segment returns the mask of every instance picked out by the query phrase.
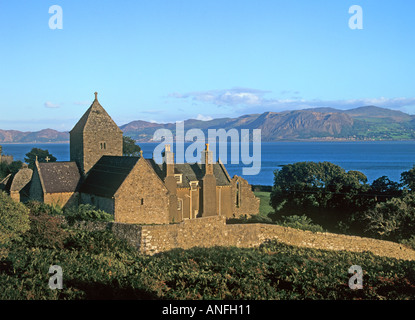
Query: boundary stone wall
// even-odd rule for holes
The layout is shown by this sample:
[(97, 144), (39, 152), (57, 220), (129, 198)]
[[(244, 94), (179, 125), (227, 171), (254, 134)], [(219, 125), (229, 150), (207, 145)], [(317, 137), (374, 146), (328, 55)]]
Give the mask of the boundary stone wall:
[(195, 247), (233, 246), (240, 247), (253, 247), (258, 246), (268, 240), (276, 240), (289, 245), (310, 248), (328, 250), (343, 250), (353, 252), (360, 252), (369, 251), (376, 255), (405, 260), (415, 260), (415, 251), (408, 248), (398, 243), (368, 238), (328, 233), (316, 233), (270, 224), (226, 224), (226, 216), (214, 216), (187, 220), (176, 224), (154, 225), (140, 225), (100, 222), (82, 222), (75, 224), (76, 228), (93, 231), (98, 230), (110, 230), (117, 236), (126, 240), (144, 254), (152, 254), (177, 248), (187, 249)]

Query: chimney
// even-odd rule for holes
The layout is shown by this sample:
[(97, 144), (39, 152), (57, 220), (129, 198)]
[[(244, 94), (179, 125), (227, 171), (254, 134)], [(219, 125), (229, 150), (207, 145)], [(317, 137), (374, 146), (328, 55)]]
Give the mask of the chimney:
[(212, 151), (209, 150), (209, 144), (206, 144), (206, 148), (203, 152), (202, 158), (202, 162), (204, 166), (204, 176), (202, 179), (202, 217), (218, 215), (216, 204), (216, 179), (213, 173), (213, 158)]
[(177, 197), (177, 183), (176, 179), (174, 175), (174, 155), (171, 150), (170, 145), (165, 145), (165, 150), (163, 156), (163, 169), (165, 176), (164, 182), (166, 187), (169, 192), (169, 220), (177, 222), (182, 221), (182, 217), (179, 216), (179, 212), (177, 209), (178, 198)]
[(209, 145), (207, 142), (205, 150), (202, 153), (202, 162), (204, 165), (204, 171), (205, 175), (213, 175), (213, 156), (212, 151), (209, 150)]
[(171, 150), (171, 147), (168, 143), (166, 146), (165, 144), (165, 149), (163, 162), (164, 168), (166, 174), (166, 178), (168, 176), (174, 176), (174, 154)]

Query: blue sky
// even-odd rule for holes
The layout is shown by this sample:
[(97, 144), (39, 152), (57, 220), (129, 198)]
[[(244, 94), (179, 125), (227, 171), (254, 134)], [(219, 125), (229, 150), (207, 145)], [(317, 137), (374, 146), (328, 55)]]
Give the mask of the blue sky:
[[(135, 120), (170, 122), (192, 118), (204, 119), (238, 116), (244, 114), (328, 106), (343, 109), (372, 104), (415, 114), (414, 62), (415, 32), (415, 2), (404, 0), (389, 1), (381, 0), (208, 0), (153, 0), (149, 1), (131, 0), (113, 1), (45, 0), (0, 0), (0, 113), (0, 129), (13, 129), (29, 131), (51, 128), (58, 130), (70, 130), (91, 103), (97, 90), (100, 102), (119, 125)], [(363, 10), (363, 30), (349, 29), (349, 7), (353, 5), (360, 5)], [(53, 5), (60, 5), (63, 11), (63, 30), (49, 29), (49, 8)]]

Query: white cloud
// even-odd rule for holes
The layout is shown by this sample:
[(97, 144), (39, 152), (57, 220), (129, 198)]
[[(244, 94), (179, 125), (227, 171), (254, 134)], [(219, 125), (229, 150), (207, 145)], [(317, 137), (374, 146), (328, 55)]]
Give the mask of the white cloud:
[(231, 89), (221, 90), (216, 90), (193, 92), (183, 94), (175, 93), (169, 94), (169, 97), (183, 99), (189, 98), (194, 101), (212, 103), (216, 105), (225, 106), (251, 105), (255, 105), (263, 100), (263, 96), (267, 91), (253, 89), (247, 88), (240, 88), (236, 87)]
[(55, 104), (49, 101), (48, 101), (44, 103), (44, 106), (47, 108), (60, 108), (60, 105), (59, 104)]
[[(415, 98), (406, 98), (402, 97), (394, 98), (390, 98), (382, 97), (378, 98), (356, 99), (323, 100), (319, 99), (309, 100), (303, 99), (295, 96), (290, 99), (268, 99), (263, 96), (269, 91), (246, 88), (234, 88), (223, 90), (215, 90), (192, 92), (183, 94), (175, 93), (169, 96), (181, 99), (190, 99), (194, 101), (209, 103), (219, 106), (224, 106), (237, 108), (241, 112), (253, 112), (276, 111), (295, 110), (320, 107), (328, 107), (340, 109), (348, 109), (371, 105), (391, 109), (396, 109), (404, 111), (408, 110), (408, 107), (415, 107)], [(280, 92), (288, 95), (288, 93), (299, 94), (299, 91), (289, 91), (285, 90)]]
[(209, 116), (205, 116), (201, 114), (198, 114), (196, 118), (196, 120), (207, 121), (213, 120), (213, 118)]

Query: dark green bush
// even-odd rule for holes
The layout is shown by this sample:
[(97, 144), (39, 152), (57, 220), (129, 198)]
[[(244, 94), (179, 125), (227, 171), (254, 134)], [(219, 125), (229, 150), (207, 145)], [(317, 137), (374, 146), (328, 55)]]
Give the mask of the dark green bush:
[(305, 215), (300, 216), (296, 215), (291, 215), (293, 216), (283, 216), (281, 221), (278, 221), (280, 225), (297, 229), (306, 230), (314, 232), (325, 232), (325, 231), (322, 226), (313, 223), (311, 219)]
[(64, 214), (68, 222), (68, 223), (72, 224), (76, 221), (113, 221), (113, 215), (110, 214), (102, 210), (100, 210), (93, 206), (88, 204), (82, 204), (80, 205), (71, 207), (65, 210)]
[(30, 229), (23, 237), (24, 240), (29, 247), (56, 248), (63, 248), (64, 242), (67, 236), (67, 231), (62, 228), (62, 219), (57, 216), (52, 216), (44, 212), (39, 211), (35, 215), (31, 213), (29, 217), (30, 221)]
[(401, 240), (401, 243), (405, 245), (414, 250), (415, 250), (415, 235), (414, 235), (409, 238), (410, 239), (405, 239)]
[[(342, 300), (347, 299), (412, 299), (415, 295), (415, 262), (379, 257), (367, 252), (357, 253), (342, 251), (330, 251), (301, 248), (270, 241), (256, 248), (217, 247), (209, 248), (176, 249), (151, 256), (141, 255), (134, 249), (108, 232), (81, 232), (75, 231), (67, 240), (64, 248), (59, 250), (47, 248), (31, 248), (23, 246), (14, 246), (5, 263), (0, 269), (0, 299), (202, 299), (287, 299), (291, 300), (318, 299)], [(58, 265), (62, 267), (64, 274), (62, 290), (50, 290), (47, 285), (50, 276), (47, 272), (50, 265)], [(353, 264), (362, 266), (364, 273), (363, 290), (351, 290), (348, 286), (348, 281), (351, 276), (347, 271)]]
[(29, 208), (30, 212), (33, 216), (36, 216), (41, 214), (54, 215), (62, 215), (63, 211), (61, 207), (57, 205), (52, 205), (37, 201), (33, 200), (29, 200), (31, 201), (26, 202), (26, 206)]
[(375, 208), (367, 211), (359, 216), (360, 223), (365, 226), (365, 231), (368, 235), (390, 240), (398, 241), (403, 239), (407, 239), (414, 235), (415, 235), (415, 194), (409, 193), (401, 198), (393, 198), (384, 202), (377, 204)]
[(0, 191), (0, 259), (7, 255), (8, 250), (7, 248), (11, 241), (15, 240), (19, 240), (22, 234), (26, 232), (29, 228), (29, 210), (21, 203), (16, 202), (9, 197), (4, 191)]

